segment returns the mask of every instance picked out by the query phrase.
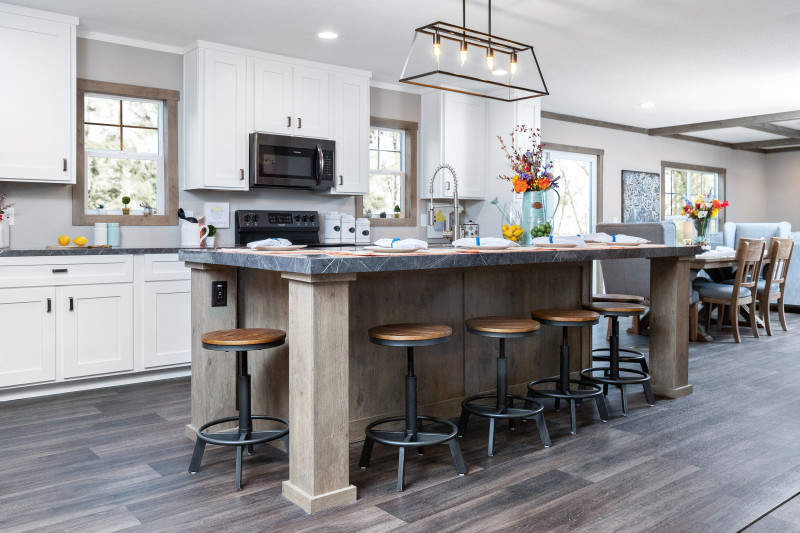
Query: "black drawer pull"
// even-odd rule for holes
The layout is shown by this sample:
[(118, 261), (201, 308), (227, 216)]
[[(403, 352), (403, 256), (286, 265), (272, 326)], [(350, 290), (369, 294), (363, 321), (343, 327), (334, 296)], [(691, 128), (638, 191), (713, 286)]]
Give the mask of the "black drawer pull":
[(47, 298), (47, 313), (50, 313), (52, 308), (51, 307), (51, 303), (52, 303), (50, 298)]
[(54, 268), (53, 270), (52, 268), (52, 273), (56, 274), (57, 273), (67, 273), (69, 269), (65, 268), (57, 268), (59, 269)]
[(73, 297), (70, 297), (69, 300), (69, 311), (74, 311), (74, 301)]

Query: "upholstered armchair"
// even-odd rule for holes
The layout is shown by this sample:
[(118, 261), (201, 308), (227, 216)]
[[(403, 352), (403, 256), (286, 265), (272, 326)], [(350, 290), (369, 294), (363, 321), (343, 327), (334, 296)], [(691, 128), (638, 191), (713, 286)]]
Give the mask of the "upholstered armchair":
[(726, 222), (723, 227), (723, 246), (729, 247), (735, 249), (740, 238), (753, 239), (763, 238), (767, 244), (772, 236), (781, 238), (790, 236), (791, 226), (789, 222), (784, 221), (775, 223), (742, 223)]

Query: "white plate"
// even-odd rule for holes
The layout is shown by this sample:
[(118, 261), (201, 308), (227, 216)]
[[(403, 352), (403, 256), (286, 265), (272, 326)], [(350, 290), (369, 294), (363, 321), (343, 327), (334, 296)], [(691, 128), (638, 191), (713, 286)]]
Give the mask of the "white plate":
[(540, 244), (536, 243), (535, 246), (545, 248), (573, 248), (578, 246), (577, 243), (552, 243)]
[(291, 245), (287, 246), (257, 246), (250, 249), (261, 251), (289, 251), (301, 249), (307, 247), (307, 245)]
[(394, 254), (411, 253), (415, 252), (426, 249), (422, 248), (388, 248), (376, 246), (367, 246), (363, 249), (373, 252), (380, 253)]
[(637, 246), (642, 245), (648, 243), (616, 242), (602, 242), (604, 243), (596, 242), (587, 242), (587, 244), (598, 246)]
[(481, 250), (504, 250), (514, 248), (516, 248), (516, 246), (482, 245), (463, 245), (455, 248), (461, 248)]

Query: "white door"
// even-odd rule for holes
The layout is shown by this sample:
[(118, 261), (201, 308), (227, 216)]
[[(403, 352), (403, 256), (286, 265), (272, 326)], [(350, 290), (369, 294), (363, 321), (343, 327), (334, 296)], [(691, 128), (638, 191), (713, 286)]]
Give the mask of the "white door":
[(0, 337), (2, 344), (0, 351), (0, 387), (52, 381), (55, 379), (55, 289), (51, 287), (17, 289), (0, 289)]
[(73, 138), (75, 130), (74, 117), (75, 113), (74, 80), (72, 58), (74, 47), (73, 26), (66, 24), (0, 12), (0, 95), (0, 180), (11, 180), (74, 183)]
[[(444, 127), (443, 131), (444, 161), (454, 167), (458, 176), (458, 194), (460, 198), (484, 199), (486, 132), (485, 100), (482, 98), (454, 93), (446, 93), (445, 98)], [(446, 174), (444, 196), (453, 197), (452, 175)]]
[(180, 280), (178, 281), (154, 281), (145, 283), (143, 324), (141, 335), (144, 351), (144, 367), (148, 368), (187, 363), (191, 363), (191, 280)]
[(250, 66), (253, 76), (254, 100), (254, 131), (291, 135), (296, 121), (293, 115), (293, 94), (292, 90), (293, 78), (292, 64), (256, 59), (250, 59)]
[(553, 163), (553, 175), (559, 178), (558, 196), (551, 192), (551, 205), (555, 206), (560, 196), (560, 201), (553, 221), (554, 235), (576, 235), (594, 232), (597, 214), (597, 155), (549, 150), (545, 149), (545, 160)]
[(246, 58), (240, 55), (212, 50), (203, 50), (204, 58), (204, 106), (205, 188), (247, 190), (249, 181), (246, 176), (248, 165), (248, 134), (246, 120), (247, 105), (246, 74)]
[(331, 138), (330, 118), (330, 76), (327, 71), (319, 69), (295, 66), (294, 70), (293, 97), (295, 121), (293, 122), (294, 134), (300, 136), (326, 139)]
[(59, 312), (63, 314), (64, 370), (64, 378), (70, 378), (133, 370), (133, 292), (131, 283), (63, 287), (64, 298), (59, 302)]
[(369, 147), (368, 140), (370, 123), (369, 92), (369, 83), (368, 78), (358, 76), (335, 74), (333, 84), (333, 105), (334, 139), (336, 143), (335, 166), (335, 189), (331, 192), (349, 194), (367, 194), (369, 187)]

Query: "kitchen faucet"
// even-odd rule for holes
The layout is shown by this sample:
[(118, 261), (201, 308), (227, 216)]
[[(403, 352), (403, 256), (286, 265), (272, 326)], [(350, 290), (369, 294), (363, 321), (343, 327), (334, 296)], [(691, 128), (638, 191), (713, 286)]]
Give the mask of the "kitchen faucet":
[(448, 164), (440, 164), (434, 171), (430, 181), (430, 196), (428, 216), (428, 225), (433, 226), (435, 222), (435, 209), (438, 207), (446, 207), (446, 204), (434, 204), (434, 184), (437, 173), (443, 169), (449, 170), (453, 177), (454, 223), (452, 227), (443, 231), (443, 237), (452, 241), (460, 239), (462, 235), (459, 218), (460, 218), (460, 208), (458, 200), (458, 193), (457, 176), (453, 167)]

